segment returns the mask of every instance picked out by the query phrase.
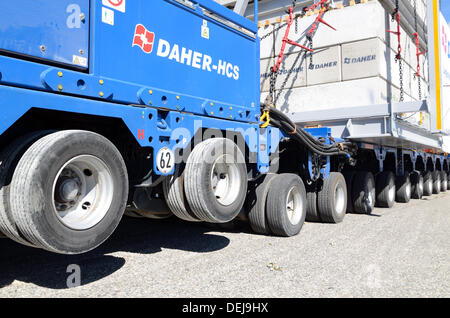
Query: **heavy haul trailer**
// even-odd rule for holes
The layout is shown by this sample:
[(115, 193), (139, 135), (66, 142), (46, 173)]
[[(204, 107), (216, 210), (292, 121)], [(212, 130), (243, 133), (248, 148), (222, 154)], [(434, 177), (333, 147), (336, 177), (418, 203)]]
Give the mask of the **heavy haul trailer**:
[[(333, 137), (333, 128), (302, 129), (283, 114), (274, 109), (260, 108), (259, 61), (259, 40), (255, 23), (210, 0), (175, 1), (77, 0), (43, 1), (22, 0), (0, 4), (0, 106), (2, 110), (0, 168), (0, 231), (17, 242), (59, 253), (74, 254), (89, 251), (104, 242), (116, 228), (126, 208), (145, 216), (164, 217), (165, 203), (173, 214), (186, 221), (220, 223), (229, 222), (238, 216), (249, 221), (255, 232), (285, 236), (291, 236), (299, 233), (306, 217), (326, 222), (340, 222), (344, 218), (348, 200), (353, 211), (370, 213), (377, 197), (379, 204), (391, 205), (396, 191), (393, 171), (397, 173), (397, 198), (404, 201), (409, 197), (408, 170), (434, 171), (436, 181), (448, 168), (446, 155), (436, 155), (440, 148), (436, 143), (427, 147), (436, 153), (418, 153), (431, 159), (412, 168), (406, 163), (398, 170), (403, 147), (386, 149), (377, 147), (378, 160), (386, 155), (381, 173), (373, 174), (363, 167), (373, 161), (354, 141)], [(421, 197), (421, 185), (430, 178), (413, 171), (415, 191)], [(243, 13), (248, 1), (237, 1), (236, 12)], [(254, 16), (258, 15), (258, 5), (254, 4)], [(379, 191), (375, 192), (375, 176)]]

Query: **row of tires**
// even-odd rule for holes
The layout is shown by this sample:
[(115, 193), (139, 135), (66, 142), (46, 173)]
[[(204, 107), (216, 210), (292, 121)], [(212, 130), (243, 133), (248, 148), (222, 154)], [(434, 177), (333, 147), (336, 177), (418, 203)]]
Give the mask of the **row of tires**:
[(396, 177), (393, 172), (389, 171), (380, 172), (376, 177), (370, 172), (362, 171), (347, 171), (342, 173), (336, 172), (331, 172), (328, 178), (305, 189), (303, 182), (298, 176), (290, 174), (270, 174), (263, 176), (261, 180), (250, 184), (248, 201), (246, 205), (249, 223), (254, 231), (261, 234), (272, 234), (284, 236), (291, 236), (300, 232), (304, 221), (331, 223), (341, 223), (347, 213), (370, 214), (375, 207), (392, 208), (395, 202), (407, 203), (412, 199), (418, 199), (450, 190), (450, 173), (444, 171), (424, 172), (414, 171), (405, 175)]
[[(325, 179), (313, 184), (305, 184), (297, 174), (266, 174), (248, 183), (247, 166), (243, 154), (233, 141), (222, 138), (213, 138), (202, 142), (193, 148), (185, 164), (177, 165), (174, 174), (163, 179), (163, 192), (168, 206), (174, 215), (184, 220), (193, 222), (224, 223), (232, 221), (242, 210), (256, 233), (292, 236), (299, 233), (305, 220), (335, 223), (341, 222), (347, 212), (370, 213), (374, 206), (391, 207), (395, 200), (401, 202), (446, 190), (449, 184), (447, 173), (438, 171), (425, 173), (414, 172), (402, 177), (395, 177), (392, 172), (382, 172), (375, 177), (371, 172), (333, 172)], [(91, 250), (105, 241), (114, 231), (121, 219), (127, 204), (129, 187), (127, 166), (119, 150), (106, 138), (96, 133), (79, 130), (60, 131), (38, 131), (19, 138), (13, 142), (0, 153), (0, 231), (10, 238), (22, 244), (64, 254), (77, 254)]]

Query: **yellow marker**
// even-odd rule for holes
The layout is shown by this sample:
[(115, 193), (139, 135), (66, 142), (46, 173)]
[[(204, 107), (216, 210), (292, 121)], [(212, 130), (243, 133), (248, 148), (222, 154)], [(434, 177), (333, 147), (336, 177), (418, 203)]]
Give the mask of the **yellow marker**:
[(152, 93), (152, 90), (149, 90), (149, 94), (152, 95), (153, 91)]
[(103, 92), (99, 92), (99, 96), (102, 97), (104, 96), (104, 93)]
[(63, 90), (63, 86), (61, 84), (57, 86), (58, 90), (61, 91)]
[(435, 65), (436, 95), (436, 105), (437, 125), (437, 129), (440, 130), (442, 129), (441, 106), (441, 95), (440, 60), (440, 40), (439, 19), (438, 0), (433, 0), (433, 10), (434, 32), (434, 45), (435, 43), (434, 52)]
[(63, 75), (63, 74), (60, 70), (58, 73), (59, 78), (60, 77), (64, 76)]
[(104, 84), (104, 81), (103, 80), (99, 80), (99, 84), (102, 85)]

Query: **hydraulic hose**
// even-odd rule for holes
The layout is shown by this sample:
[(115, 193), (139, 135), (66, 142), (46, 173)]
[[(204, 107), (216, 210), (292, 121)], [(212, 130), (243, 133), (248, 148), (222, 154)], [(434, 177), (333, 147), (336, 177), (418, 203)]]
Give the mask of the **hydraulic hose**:
[(329, 145), (317, 139), (303, 129), (299, 127), (288, 118), (285, 114), (278, 110), (272, 107), (269, 108), (270, 122), (271, 124), (276, 127), (288, 134), (292, 136), (292, 138), (301, 144), (305, 145), (309, 150), (319, 155), (326, 156), (348, 155), (351, 151), (352, 144), (347, 142), (339, 143), (334, 143)]

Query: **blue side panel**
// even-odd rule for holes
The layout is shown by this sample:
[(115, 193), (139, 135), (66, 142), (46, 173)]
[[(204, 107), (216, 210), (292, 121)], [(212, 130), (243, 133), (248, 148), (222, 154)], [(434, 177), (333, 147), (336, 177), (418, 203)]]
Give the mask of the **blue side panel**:
[(60, 0), (56, 1), (42, 0), (21, 0), (7, 1), (0, 1), (0, 50), (10, 52), (78, 67), (87, 68), (89, 52), (89, 0)]
[[(97, 1), (92, 13), (96, 20), (92, 43), (95, 51), (94, 72), (105, 78), (118, 79), (125, 82), (137, 84), (145, 88), (139, 95), (143, 102), (162, 107), (173, 108), (169, 100), (161, 101), (161, 96), (156, 97), (147, 95), (148, 90), (157, 91), (170, 91), (205, 102), (189, 102), (181, 106), (186, 111), (214, 116), (233, 107), (243, 107), (253, 112), (258, 109), (259, 89), (256, 84), (259, 61), (255, 57), (258, 43), (256, 38), (233, 29), (204, 15), (200, 6), (189, 7), (172, 0), (153, 0), (151, 1), (126, 1), (126, 12), (114, 11), (114, 25), (102, 22), (101, 14), (103, 6), (101, 1)], [(211, 99), (223, 105), (222, 110), (209, 109)], [(238, 16), (222, 6), (216, 6), (231, 16)], [(241, 118), (255, 121), (255, 117), (250, 118), (244, 111)], [(213, 1), (200, 1), (211, 5)], [(247, 20), (248, 25), (254, 24)]]

